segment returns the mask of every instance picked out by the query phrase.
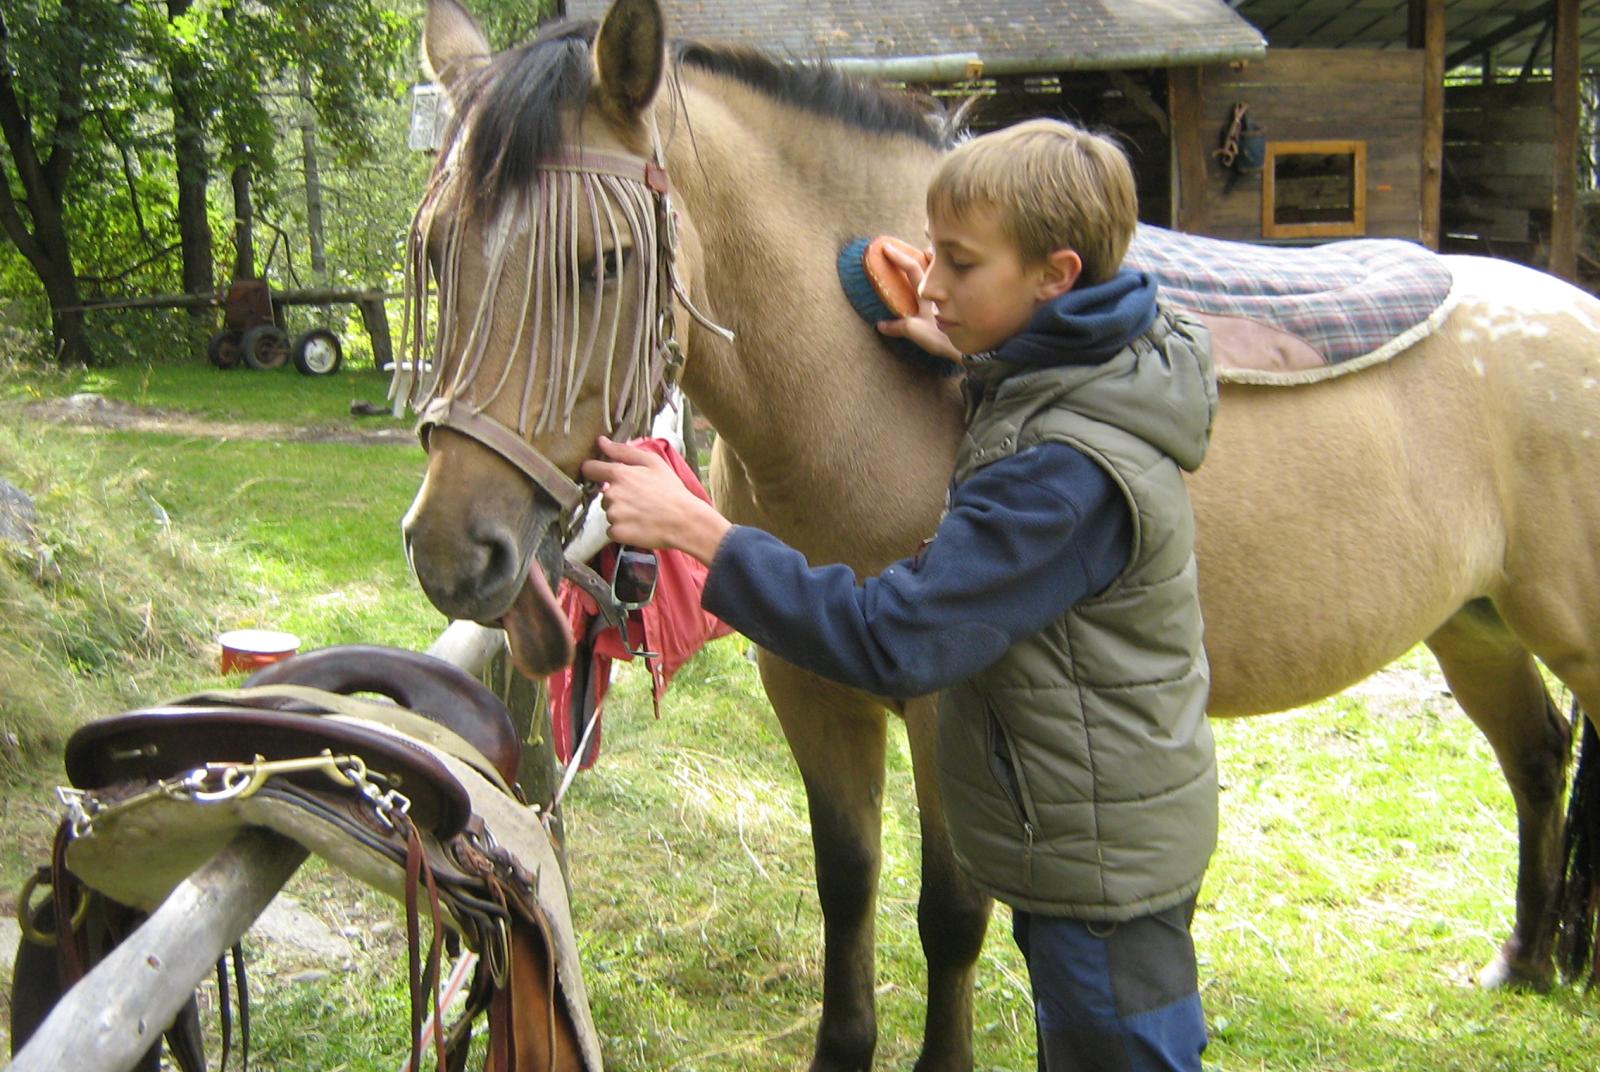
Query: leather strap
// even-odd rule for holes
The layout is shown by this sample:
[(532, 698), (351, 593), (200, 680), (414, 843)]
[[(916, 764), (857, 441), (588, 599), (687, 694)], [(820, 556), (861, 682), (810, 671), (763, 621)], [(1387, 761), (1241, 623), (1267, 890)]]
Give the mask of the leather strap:
[(470, 408), (468, 404), (457, 405), (457, 399), (445, 397), (436, 399), (428, 404), (418, 421), (417, 430), (425, 450), (428, 446), (428, 434), (433, 427), (442, 426), (477, 440), (523, 472), (566, 511), (574, 510), (584, 497), (582, 489), (547, 458), (506, 426)]

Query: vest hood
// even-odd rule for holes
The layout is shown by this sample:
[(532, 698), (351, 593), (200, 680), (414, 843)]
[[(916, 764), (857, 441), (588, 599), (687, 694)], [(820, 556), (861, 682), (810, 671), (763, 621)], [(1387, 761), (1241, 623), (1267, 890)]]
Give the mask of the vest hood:
[(1157, 315), (1157, 284), (1145, 273), (1124, 269), (1104, 283), (1073, 288), (1038, 308), (1024, 329), (1001, 345), (993, 355), (1001, 362), (1026, 367), (1054, 367), (1062, 365), (1095, 365), (1113, 356), (1151, 326)]
[[(1186, 470), (1195, 470), (1204, 458), (1218, 399), (1207, 328), (1193, 320), (1152, 306), (1152, 322), (1116, 352), (1087, 364), (1071, 348), (1072, 318), (1061, 309), (1059, 299), (1037, 313), (1029, 328), (992, 354), (968, 360), (968, 374), (986, 392), (1059, 392), (1059, 403), (1083, 415), (1121, 429), (1159, 448)], [(1031, 359), (1042, 355), (1049, 338), (1059, 341), (1059, 360), (1049, 367), (1033, 360), (1026, 363), (1009, 361), (1015, 343)], [(1124, 272), (1111, 282), (1087, 290), (1100, 290), (1136, 273)]]

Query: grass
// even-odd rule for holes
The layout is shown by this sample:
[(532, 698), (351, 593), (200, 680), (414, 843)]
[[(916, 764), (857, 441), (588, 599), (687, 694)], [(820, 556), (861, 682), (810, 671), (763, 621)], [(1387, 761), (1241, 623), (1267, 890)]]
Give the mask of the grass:
[(240, 368), (224, 372), (200, 363), (174, 366), (132, 366), (76, 370), (68, 373), (15, 371), (0, 380), (0, 400), (33, 401), (82, 393), (98, 394), (115, 401), (166, 410), (174, 410), (210, 420), (284, 423), (306, 428), (408, 427), (407, 423), (383, 416), (352, 420), (349, 409), (351, 401), (362, 400), (385, 404), (389, 376), (370, 368), (348, 368), (327, 377), (302, 376), (289, 367), (265, 373)]
[[(1297, 712), (1218, 724), (1224, 828), (1195, 923), (1214, 1070), (1591, 1070), (1600, 1065), (1600, 1000), (1572, 987), (1544, 996), (1479, 991), (1472, 978), (1510, 928), (1516, 828), (1507, 792), (1485, 742), (1450, 702), (1428, 656), (1421, 649), (1361, 688)], [(739, 637), (714, 643), (679, 673), (658, 722), (640, 668), (621, 666), (607, 705), (602, 762), (576, 782), (565, 808), (578, 934), (608, 1067), (620, 1070), (788, 1070), (806, 1063), (820, 1005), (822, 948), (804, 792)], [(79, 432), (33, 424), (8, 410), (0, 438), (0, 475), (35, 483), (70, 571), (116, 577), (114, 595), (129, 607), (151, 606), (172, 655), (125, 659), (101, 693), (97, 676), (46, 648), (35, 670), (82, 715), (212, 682), (214, 628), (254, 623), (293, 629), (312, 646), (358, 639), (420, 648), (443, 624), (408, 579), (394, 528), (420, 472), (416, 448)], [(290, 888), (354, 948), (352, 965), (312, 958), (284, 942), (252, 940), (254, 1063), (262, 1069), (395, 1069), (401, 1061), (406, 1008), (396, 906), (322, 867), (307, 866)], [(918, 829), (904, 734), (891, 727), (878, 933), (879, 1068), (911, 1066), (925, 1015), (916, 921)], [(998, 909), (979, 972), (975, 1019), (979, 1069), (1033, 1068), (1026, 976)], [(118, 372), (104, 389), (165, 406), (284, 419), (283, 400), (261, 398), (299, 377), (162, 369), (148, 376)], [(53, 819), (48, 755), (0, 790), (0, 880), (11, 890), (38, 856)], [(0, 382), (0, 396), (15, 400), (82, 388), (47, 379), (28, 388)], [(20, 633), (28, 616), (8, 609), (0, 643)], [(150, 524), (150, 499), (167, 511), (165, 529)], [(190, 406), (184, 381), (206, 386)]]

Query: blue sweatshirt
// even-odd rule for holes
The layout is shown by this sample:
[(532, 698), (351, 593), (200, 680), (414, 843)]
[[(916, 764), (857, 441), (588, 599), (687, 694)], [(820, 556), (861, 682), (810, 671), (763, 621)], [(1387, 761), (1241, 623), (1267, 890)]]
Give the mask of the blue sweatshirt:
[[(1039, 630), (1079, 600), (1103, 590), (1127, 567), (1132, 523), (1123, 496), (1100, 465), (1066, 444), (1045, 443), (989, 465), (952, 489), (950, 507), (925, 550), (858, 584), (847, 565), (810, 566), (799, 552), (761, 530), (737, 525), (723, 540), (712, 563), (701, 604), (754, 641), (808, 671), (878, 694), (899, 698), (926, 694), (963, 680), (997, 660), (1014, 642)], [(1156, 315), (1155, 284), (1142, 274), (1125, 270), (1106, 283), (1072, 290), (1037, 311), (1024, 330), (1000, 347), (993, 359), (1024, 368), (1104, 362), (1151, 326)]]

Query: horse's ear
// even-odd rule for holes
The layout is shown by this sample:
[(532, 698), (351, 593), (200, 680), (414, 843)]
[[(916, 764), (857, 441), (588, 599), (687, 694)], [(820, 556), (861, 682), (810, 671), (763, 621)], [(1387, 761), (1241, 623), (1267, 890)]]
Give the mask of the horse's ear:
[(615, 0), (598, 29), (594, 51), (601, 98), (621, 115), (630, 117), (639, 114), (653, 99), (661, 82), (665, 65), (665, 34), (664, 19), (658, 0)]
[(422, 44), (424, 60), (431, 76), (449, 91), (453, 91), (463, 77), (489, 63), (492, 51), (482, 31), (470, 13), (456, 0), (428, 0)]

